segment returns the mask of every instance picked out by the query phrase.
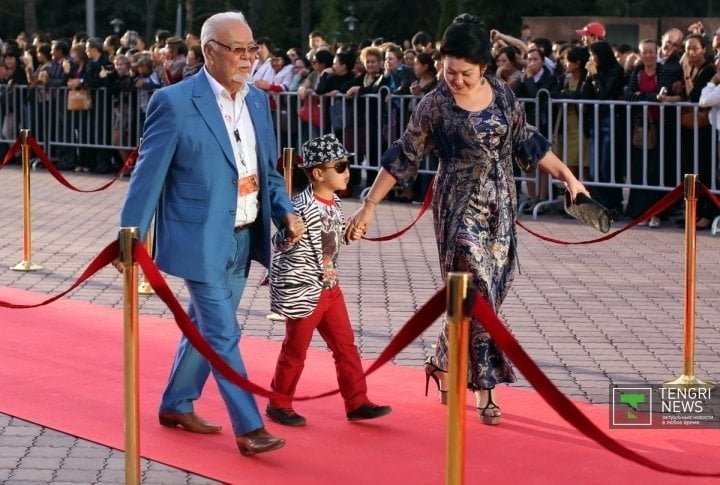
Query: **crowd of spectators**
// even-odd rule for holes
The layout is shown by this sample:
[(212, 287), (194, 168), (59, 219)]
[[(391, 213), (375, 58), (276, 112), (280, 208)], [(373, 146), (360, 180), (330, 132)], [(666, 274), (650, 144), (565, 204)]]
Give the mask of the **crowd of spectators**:
[[(718, 164), (711, 156), (712, 143), (718, 138), (707, 118), (712, 101), (706, 101), (696, 116), (691, 107), (683, 108), (679, 128), (674, 109), (666, 111), (660, 127), (660, 105), (634, 107), (628, 118), (624, 109), (612, 110), (608, 104), (599, 104), (592, 109), (581, 109), (580, 103), (568, 104), (566, 112), (561, 113), (562, 105), (557, 105), (553, 118), (545, 103), (550, 99), (649, 102), (667, 104), (682, 102), (699, 103), (703, 88), (713, 89), (720, 77), (715, 77), (720, 66), (720, 29), (708, 33), (700, 21), (690, 25), (685, 34), (680, 28), (672, 28), (664, 32), (661, 39), (642, 39), (637, 46), (610, 43), (603, 24), (592, 22), (576, 30), (579, 40), (563, 41), (531, 36), (528, 25), (523, 30), (523, 38), (517, 38), (496, 30), (491, 30), (496, 64), (496, 75), (507, 81), (520, 98), (535, 98), (540, 91), (548, 92), (550, 97), (539, 97), (538, 102), (526, 105), (527, 119), (554, 140), (555, 148), (571, 169), (584, 180), (614, 184), (627, 183), (668, 188), (678, 184), (676, 173), (693, 173), (696, 159), (700, 181), (711, 187), (713, 167)], [(592, 186), (592, 196), (611, 210), (618, 219), (622, 214), (636, 218), (659, 200), (665, 192), (651, 189), (632, 189), (625, 203), (620, 187)], [(708, 228), (719, 210), (707, 201), (700, 201), (697, 228)], [(531, 183), (527, 184), (528, 197), (546, 201), (548, 186), (542, 180), (538, 189)], [(649, 227), (660, 227), (666, 215), (649, 219)], [(663, 157), (658, 143), (659, 131), (663, 133)], [(534, 208), (529, 203), (524, 210), (529, 213)], [(630, 144), (630, 161), (625, 155)]]
[[(664, 125), (660, 127), (657, 107), (634, 110), (629, 121), (622, 110), (612, 110), (600, 103), (596, 111), (571, 104), (551, 117), (547, 108), (548, 98), (572, 100), (647, 101), (667, 103), (699, 102), (702, 89), (717, 82), (715, 57), (720, 47), (720, 30), (708, 33), (700, 22), (691, 25), (686, 33), (677, 27), (666, 31), (660, 40), (643, 38), (636, 47), (611, 43), (602, 24), (592, 22), (576, 30), (577, 38), (565, 41), (532, 36), (531, 28), (524, 24), (518, 37), (492, 29), (494, 63), (489, 73), (506, 81), (520, 98), (538, 98), (540, 102), (526, 104), (527, 118), (550, 137), (570, 168), (583, 179), (598, 182), (658, 185), (661, 164), (665, 173), (664, 187), (676, 184), (676, 150), (681, 154), (681, 174), (691, 171), (695, 149), (700, 146), (700, 180), (710, 185), (710, 147), (714, 134), (705, 109), (694, 119), (683, 114), (678, 141), (668, 135), (678, 129), (675, 116), (664, 116)], [(359, 102), (355, 128), (344, 114), (353, 97), (377, 92), (421, 97), (442, 82), (442, 67), (434, 39), (424, 31), (398, 44), (379, 38), (354, 45), (328, 43), (322, 32), (312, 31), (308, 37), (307, 51), (299, 47), (280, 48), (267, 36), (257, 37), (257, 54), (250, 81), (267, 93), (296, 92), (299, 102), (291, 103), (271, 96), (271, 109), (289, 111), (294, 120), (293, 129), (303, 129), (305, 139), (331, 130), (348, 143), (356, 143), (348, 148), (361, 154), (365, 153), (364, 140), (383, 136), (377, 123), (366, 123), (366, 119), (382, 119), (394, 136), (399, 134), (398, 99), (380, 116)], [(13, 85), (34, 87), (105, 88), (112, 102), (95, 104), (109, 107), (101, 116), (109, 120), (112, 146), (129, 136), (139, 138), (142, 128), (142, 113), (153, 90), (177, 82), (197, 72), (204, 63), (198, 37), (189, 33), (184, 39), (159, 30), (149, 47), (135, 31), (127, 31), (119, 38), (113, 34), (102, 39), (78, 33), (71, 39), (50, 39), (48, 35), (35, 34), (29, 42), (23, 34), (2, 44), (0, 70), (3, 103), (18, 103), (7, 95)], [(72, 154), (67, 149), (59, 154), (61, 168), (83, 171), (113, 171), (128, 153), (88, 148)], [(626, 206), (627, 216), (638, 216), (662, 195), (661, 191), (633, 190)], [(624, 209), (620, 188), (595, 186), (593, 196), (619, 216)], [(22, 109), (5, 106), (1, 129), (3, 138), (12, 139), (21, 122)], [(538, 187), (529, 182), (525, 189), (532, 200), (546, 200), (548, 184), (541, 181)], [(330, 103), (319, 104), (316, 95), (338, 96), (345, 108), (330, 110)], [(417, 200), (423, 193), (420, 181), (414, 189), (398, 195), (403, 200)], [(627, 139), (627, 122), (644, 133), (643, 142)], [(665, 158), (660, 160), (657, 131), (664, 130)], [(700, 227), (716, 214), (709, 206), (701, 211)], [(626, 164), (624, 148), (632, 141), (632, 164)], [(134, 105), (140, 108), (139, 122), (133, 122), (135, 113), (128, 112)], [(359, 188), (358, 174), (353, 174), (350, 190)], [(661, 218), (654, 218), (649, 225), (659, 227)], [(356, 129), (357, 136), (347, 136), (347, 128)], [(700, 143), (690, 143), (696, 130)], [(402, 106), (412, 111), (412, 102)], [(366, 136), (367, 127), (374, 131)]]

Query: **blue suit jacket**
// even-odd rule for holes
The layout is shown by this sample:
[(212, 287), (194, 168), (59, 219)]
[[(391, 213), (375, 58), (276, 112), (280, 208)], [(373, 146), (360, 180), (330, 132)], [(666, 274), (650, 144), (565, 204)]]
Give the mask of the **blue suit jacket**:
[[(203, 282), (216, 280), (223, 275), (228, 261), (233, 233), (238, 192), (238, 175), (230, 141), (216, 99), (205, 75), (203, 71), (187, 79), (158, 91), (151, 97), (138, 161), (130, 182), (120, 219), (121, 227), (139, 227), (143, 242), (152, 217), (156, 212), (156, 264), (163, 271), (182, 278)], [(277, 151), (267, 95), (251, 85), (245, 101), (255, 129), (260, 190), (258, 217), (251, 230), (251, 258), (269, 267), (271, 247), (270, 241), (271, 217), (277, 220), (294, 211), (286, 192), (283, 179), (276, 169)]]

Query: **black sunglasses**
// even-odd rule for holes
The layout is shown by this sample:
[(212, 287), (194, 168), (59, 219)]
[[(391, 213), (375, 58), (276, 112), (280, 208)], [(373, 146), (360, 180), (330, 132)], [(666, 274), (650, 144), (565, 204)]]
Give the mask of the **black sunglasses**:
[(317, 167), (322, 170), (329, 169), (333, 169), (337, 172), (335, 173), (341, 174), (345, 172), (348, 168), (349, 166), (349, 162), (347, 161), (341, 161), (343, 162), (338, 162), (334, 165), (330, 166), (325, 166)]

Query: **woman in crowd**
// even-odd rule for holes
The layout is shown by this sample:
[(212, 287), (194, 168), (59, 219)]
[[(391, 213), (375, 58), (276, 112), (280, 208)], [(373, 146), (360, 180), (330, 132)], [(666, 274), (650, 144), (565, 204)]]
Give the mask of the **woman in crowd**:
[[(86, 44), (82, 43), (75, 43), (70, 50), (70, 57), (72, 61), (65, 60), (63, 63), (63, 69), (67, 78), (67, 86), (72, 89), (81, 89), (83, 86), (83, 79), (90, 74), (90, 64), (86, 49)], [(91, 160), (91, 149), (85, 148), (80, 148), (77, 163), (74, 169), (75, 172), (88, 172), (92, 169), (94, 169), (95, 161)], [(75, 126), (88, 126), (88, 120), (89, 116), (88, 111), (73, 111), (71, 114)], [(78, 133), (74, 136), (80, 136), (79, 142), (88, 142), (88, 133)]]
[[(610, 44), (604, 41), (594, 42), (590, 47), (591, 58), (586, 65), (587, 75), (582, 87), (582, 99), (601, 100), (605, 101), (610, 100), (614, 101), (620, 99), (623, 94), (624, 71), (617, 61)], [(615, 170), (614, 180), (613, 175), (612, 135), (611, 130), (613, 129), (612, 118), (613, 113), (608, 105), (602, 104), (596, 106), (598, 113), (598, 124), (594, 123), (595, 118), (594, 113), (590, 112), (585, 113), (587, 125), (589, 129), (591, 160), (590, 172), (595, 181), (607, 183), (622, 183), (622, 177), (621, 170)], [(615, 220), (622, 214), (622, 192), (620, 188), (612, 187), (595, 187), (592, 192), (597, 200), (611, 211)], [(616, 129), (616, 134), (622, 131)]]
[[(364, 74), (356, 77), (353, 86), (348, 89), (347, 94), (348, 98), (352, 98), (367, 95), (382, 94), (380, 104), (375, 97), (367, 99), (361, 98), (357, 100), (357, 121), (349, 124), (345, 131), (345, 145), (350, 151), (354, 151), (358, 161), (362, 160), (365, 154), (369, 154), (369, 163), (376, 168), (379, 164), (379, 155), (377, 146), (373, 141), (378, 140), (381, 127), (386, 125), (388, 111), (381, 108), (385, 106), (384, 99), (388, 91), (381, 88), (390, 86), (390, 78), (384, 75), (383, 68), (383, 51), (378, 47), (369, 46), (362, 49), (359, 57), (364, 67)], [(349, 188), (353, 189), (360, 184), (361, 175), (360, 170), (351, 169)], [(367, 184), (370, 185), (374, 181), (376, 170), (367, 170)], [(370, 146), (367, 146), (366, 138), (370, 140)]]
[(437, 85), (437, 74), (432, 56), (432, 55), (424, 52), (419, 54), (418, 54), (415, 61), (414, 70), (416, 81), (411, 84), (410, 89), (411, 94), (418, 96), (423, 96), (433, 90)]
[(384, 73), (388, 80), (388, 85), (393, 94), (398, 95), (403, 95), (410, 94), (410, 86), (416, 79), (413, 73), (413, 68), (406, 65), (403, 60), (403, 52), (397, 44), (387, 43), (384, 47)]
[(293, 74), (291, 82), (287, 90), (291, 92), (297, 92), (300, 86), (308, 76), (312, 70), (312, 63), (304, 56), (298, 56), (293, 62), (293, 66), (292, 70)]
[[(112, 97), (112, 144), (118, 146), (137, 144), (138, 136), (134, 110), (137, 100), (130, 60), (127, 56), (121, 54), (114, 57), (114, 69), (108, 76), (108, 91)], [(119, 164), (116, 168), (121, 167), (127, 159), (131, 152), (126, 149), (118, 149)]]
[(2, 137), (10, 140), (15, 140), (19, 134), (20, 128), (24, 126), (23, 119), (26, 104), (24, 101), (24, 92), (20, 86), (24, 86), (28, 84), (27, 74), (21, 64), (21, 51), (13, 47), (7, 50), (4, 57), (4, 64), (3, 69), (0, 69), (0, 116), (2, 124), (0, 127), (0, 133)]
[(506, 46), (499, 49), (498, 53), (495, 59), (496, 70), (495, 75), (504, 81), (515, 91), (522, 80), (522, 70), (524, 66), (521, 62), (517, 49), (511, 46)]
[[(335, 97), (346, 94), (351, 87), (356, 84), (354, 72), (356, 54), (352, 51), (346, 50), (336, 53), (331, 67), (325, 69), (321, 75), (315, 91), (319, 95), (326, 94), (331, 97)], [(326, 110), (325, 119), (329, 119), (333, 131), (339, 139), (345, 139), (345, 129), (348, 123), (353, 121), (348, 119), (352, 111), (344, 99), (336, 100), (331, 104), (325, 102)], [(341, 196), (351, 196), (353, 188), (350, 184), (345, 191), (341, 192)], [(357, 163), (358, 157), (354, 157), (352, 163)]]
[[(360, 208), (348, 221), (346, 236), (357, 239), (356, 227), (364, 231), (373, 217), (375, 208), (397, 183), (402, 187), (409, 185), (417, 175), (417, 167), (430, 152), (436, 152), (441, 162), (434, 183), (433, 216), (443, 280), (452, 271), (471, 272), (471, 283), (497, 313), (513, 278), (517, 248), (515, 233), (516, 197), (512, 163), (521, 163), (526, 170), (537, 164), (551, 175), (565, 183), (573, 198), (585, 188), (550, 150), (550, 143), (526, 122), (524, 112), (511, 89), (503, 82), (485, 74), (492, 61), (488, 31), (477, 17), (463, 13), (444, 32), (440, 50), (443, 59), (445, 83), (422, 98), (414, 112), (405, 132), (382, 157), (382, 169)], [(478, 320), (471, 317), (467, 384), (475, 392), (477, 412), (482, 424), (499, 424), (501, 414), (494, 388), (497, 384), (515, 382), (516, 378), (510, 364)], [(438, 383), (442, 402), (446, 394), (445, 380), (448, 358), (447, 321), (439, 336), (435, 355), (428, 360), (425, 368), (427, 375)]]
[[(650, 106), (645, 112), (642, 107), (636, 107), (631, 118), (632, 142), (631, 149), (630, 180), (632, 184), (660, 186), (660, 165), (658, 137), (659, 108)], [(645, 39), (639, 43), (640, 64), (630, 72), (625, 90), (625, 100), (635, 102), (639, 101), (656, 102), (661, 88), (671, 89), (671, 81), (663, 64), (657, 62), (657, 43), (651, 39)], [(638, 217), (663, 197), (664, 191), (632, 188), (629, 193), (626, 214), (632, 218)], [(652, 216), (648, 225), (653, 228), (660, 227), (662, 219), (658, 216)]]
[[(560, 156), (564, 155), (564, 159), (567, 165), (576, 177), (580, 176), (580, 166), (582, 162), (583, 170), (582, 176), (585, 181), (589, 178), (589, 140), (580, 128), (580, 117), (579, 104), (567, 104), (567, 112), (561, 103), (553, 127), (553, 135), (558, 134), (558, 140), (564, 140), (564, 146), (555, 146), (556, 153)], [(566, 74), (563, 84), (558, 86), (558, 91), (552, 95), (561, 99), (576, 100), (581, 98), (581, 89), (587, 75), (586, 64), (589, 59), (588, 49), (583, 47), (572, 47), (566, 51), (562, 59)]]
[[(432, 91), (438, 84), (438, 78), (437, 73), (432, 55), (427, 52), (421, 52), (416, 57), (414, 68), (414, 73), (417, 80), (410, 87), (411, 94), (421, 97)], [(432, 179), (432, 174), (423, 173), (418, 176), (413, 185), (403, 190), (395, 200), (402, 202), (422, 202)], [(433, 170), (437, 170), (437, 159), (432, 155), (428, 157), (428, 164), (427, 169)], [(410, 107), (410, 111), (413, 111), (419, 99), (413, 101)]]
[[(712, 157), (711, 146), (713, 138), (712, 128), (709, 121), (709, 110), (706, 108), (699, 110), (697, 118), (691, 107), (682, 108), (681, 119), (681, 142), (682, 169), (681, 174), (698, 173), (699, 181), (707, 186), (711, 186), (712, 180)], [(706, 38), (699, 34), (690, 34), (685, 39), (685, 55), (687, 62), (683, 67), (685, 78), (684, 84), (678, 95), (659, 95), (658, 99), (663, 102), (672, 102), (687, 101), (695, 103), (699, 102), (702, 90), (713, 78), (715, 74), (715, 69), (711, 61)], [(718, 213), (717, 207), (705, 197), (698, 197), (698, 220), (694, 221), (697, 229), (709, 229), (713, 219)], [(697, 128), (698, 167), (693, 166), (695, 151), (694, 136)], [(684, 225), (686, 221), (679, 220), (678, 225)]]
[(329, 50), (325, 49), (319, 49), (312, 56), (311, 60), (312, 70), (298, 88), (297, 92), (301, 105), (298, 109), (298, 115), (301, 121), (302, 139), (304, 141), (315, 137), (322, 133), (324, 124), (327, 125), (327, 117), (323, 116), (323, 112), (320, 98), (315, 95), (318, 84), (324, 71), (332, 66), (333, 60), (333, 56)]
[[(542, 134), (548, 135), (549, 131), (548, 105), (550, 92), (554, 90), (557, 82), (555, 77), (545, 65), (545, 56), (543, 51), (537, 48), (531, 48), (527, 53), (527, 63), (522, 73), (521, 81), (516, 85), (515, 92), (519, 98), (527, 98), (538, 101), (526, 103), (525, 109), (527, 121), (539, 129)], [(539, 191), (536, 185), (536, 171), (534, 166), (531, 170), (523, 172), (528, 179), (526, 183), (529, 198), (533, 203), (525, 206), (524, 213), (529, 214), (533, 212), (535, 203), (546, 200), (548, 196), (548, 180), (545, 174), (541, 173), (539, 179)]]
[(193, 75), (199, 71), (203, 67), (204, 63), (204, 56), (201, 48), (199, 44), (195, 44), (188, 47), (188, 51), (186, 57), (186, 63), (183, 69), (182, 75), (183, 79)]

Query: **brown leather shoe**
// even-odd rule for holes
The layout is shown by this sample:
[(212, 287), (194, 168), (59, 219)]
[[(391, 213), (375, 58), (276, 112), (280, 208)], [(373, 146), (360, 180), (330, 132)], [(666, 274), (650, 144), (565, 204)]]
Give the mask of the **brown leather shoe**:
[(236, 439), (239, 450), (245, 456), (266, 452), (278, 449), (284, 446), (286, 442), (284, 439), (275, 437), (268, 433), (269, 432), (263, 427), (240, 436)]
[(161, 425), (172, 428), (179, 425), (187, 431), (195, 433), (206, 434), (218, 433), (223, 427), (209, 423), (193, 412), (183, 414), (161, 413), (159, 415), (159, 421)]

